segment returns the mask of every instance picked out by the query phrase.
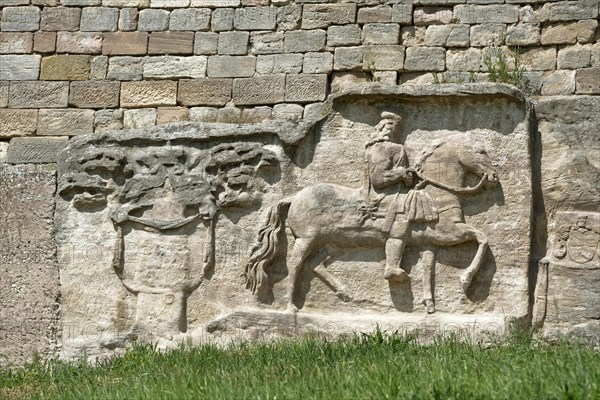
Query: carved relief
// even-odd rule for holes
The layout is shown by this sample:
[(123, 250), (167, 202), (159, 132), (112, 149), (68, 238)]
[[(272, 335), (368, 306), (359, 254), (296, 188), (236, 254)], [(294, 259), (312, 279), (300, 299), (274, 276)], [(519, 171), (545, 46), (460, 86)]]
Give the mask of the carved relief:
[(563, 259), (566, 255), (570, 259), (580, 264), (584, 264), (600, 256), (600, 226), (588, 226), (588, 215), (580, 215), (575, 223), (570, 225), (568, 224), (561, 225), (557, 230), (555, 248), (552, 254), (556, 259)]

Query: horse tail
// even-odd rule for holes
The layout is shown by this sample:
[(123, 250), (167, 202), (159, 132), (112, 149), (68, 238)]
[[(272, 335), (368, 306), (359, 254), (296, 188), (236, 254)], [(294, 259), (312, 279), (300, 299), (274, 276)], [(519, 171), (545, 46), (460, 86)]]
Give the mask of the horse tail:
[(265, 289), (268, 282), (267, 270), (278, 252), (280, 246), (279, 239), (280, 232), (285, 229), (285, 222), (282, 216), (282, 212), (291, 205), (292, 197), (282, 200), (270, 209), (265, 224), (260, 228), (257, 240), (252, 248), (250, 258), (245, 268), (246, 288), (250, 290), (254, 294)]

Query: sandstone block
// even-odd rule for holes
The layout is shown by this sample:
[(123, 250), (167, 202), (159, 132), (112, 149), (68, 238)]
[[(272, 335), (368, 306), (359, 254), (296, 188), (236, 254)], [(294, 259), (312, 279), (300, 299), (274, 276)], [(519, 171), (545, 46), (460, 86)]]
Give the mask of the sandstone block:
[(90, 69), (90, 56), (86, 55), (56, 55), (42, 58), (40, 78), (42, 80), (88, 80)]
[(14, 108), (51, 108), (66, 107), (68, 98), (68, 82), (53, 82), (31, 81), (15, 81), (10, 83), (9, 107)]
[(404, 46), (388, 45), (386, 46), (364, 46), (363, 69), (370, 70), (399, 70), (403, 68), (405, 55)]
[(510, 5), (501, 4), (497, 5), (457, 5), (455, 8), (455, 18), (459, 23), (474, 24), (497, 23), (516, 23), (519, 19), (519, 7), (515, 5)]
[[(414, 9), (413, 17), (414, 25), (423, 25), (444, 24), (448, 24), (452, 23), (453, 19), (453, 12), (452, 8), (438, 7), (419, 7)], [(459, 21), (462, 23), (467, 23), (469, 22)]]
[(33, 48), (33, 34), (29, 32), (24, 33), (8, 32), (0, 32), (0, 54), (16, 54), (31, 53)]
[(118, 30), (121, 31), (136, 31), (137, 27), (139, 12), (137, 8), (124, 8), (119, 11)]
[(394, 4), (392, 8), (392, 22), (398, 23), (402, 25), (411, 25), (413, 16), (413, 8), (412, 4)]
[(600, 67), (600, 41), (599, 43), (595, 43), (592, 47), (591, 56), (591, 65), (595, 67)]
[(217, 122), (217, 109), (212, 107), (194, 107), (189, 109), (189, 117), (191, 121), (204, 122)]
[(274, 30), (277, 22), (277, 9), (274, 7), (249, 7), (247, 8), (239, 8), (235, 10), (234, 21), (234, 26), (236, 30), (244, 30), (248, 31), (255, 30)]
[(99, 54), (102, 49), (102, 34), (98, 33), (72, 32), (57, 32), (56, 51), (59, 53), (68, 53)]
[(141, 80), (143, 75), (143, 67), (144, 59), (140, 57), (131, 57), (126, 56), (122, 57), (111, 57), (109, 60), (107, 79), (113, 80), (132, 81)]
[(521, 52), (521, 63), (526, 71), (550, 71), (556, 69), (556, 64), (557, 52), (555, 47), (551, 47), (549, 48), (537, 48), (523, 49)]
[(194, 54), (207, 55), (212, 55), (217, 53), (218, 45), (218, 34), (211, 32), (197, 32), (195, 36), (194, 47)]
[(591, 45), (583, 45), (577, 44), (573, 46), (563, 48), (558, 51), (557, 64), (557, 69), (577, 69), (590, 67), (591, 63)]
[(327, 46), (331, 47), (346, 46), (360, 45), (362, 36), (360, 27), (357, 25), (346, 25), (342, 26), (332, 26), (327, 29)]
[(2, 80), (34, 80), (38, 79), (40, 68), (41, 55), (0, 55), (0, 76)]
[(97, 56), (92, 58), (90, 68), (90, 73), (89, 80), (106, 80), (108, 65), (108, 56)]
[(406, 58), (404, 64), (404, 69), (411, 71), (443, 71), (445, 68), (445, 52), (443, 48), (435, 47), (414, 47), (406, 49)]
[(150, 0), (150, 7), (155, 8), (182, 8), (189, 7), (190, 3), (190, 0)]
[(185, 121), (189, 121), (189, 112), (188, 108), (184, 107), (158, 107), (157, 112), (156, 124), (161, 125)]
[(284, 32), (265, 33), (259, 32), (254, 33), (254, 32), (250, 34), (250, 44), (251, 48), (250, 50), (251, 54), (259, 55), (260, 54), (272, 54), (283, 53), (284, 49)]
[(589, 43), (593, 41), (595, 33), (597, 29), (598, 25), (598, 20), (583, 20), (577, 22), (576, 31), (577, 29), (577, 39), (579, 43)]
[(191, 7), (207, 7), (211, 8), (232, 7), (236, 7), (241, 4), (241, 0), (191, 0)]
[(426, 31), (427, 27), (425, 26), (403, 26), (401, 29), (401, 42), (405, 47), (424, 46), (425, 42)]
[(119, 8), (97, 7), (87, 7), (83, 9), (81, 14), (80, 29), (82, 31), (98, 32), (103, 31), (116, 31), (118, 26), (119, 12)]
[(544, 27), (542, 30), (540, 41), (542, 45), (569, 44), (575, 44), (577, 41), (577, 33), (576, 24), (556, 24)]
[(248, 53), (248, 49), (249, 33), (240, 31), (232, 31), (230, 32), (222, 32), (219, 34), (218, 45), (218, 54), (227, 55), (244, 55)]
[(223, 106), (232, 99), (232, 95), (233, 79), (206, 78), (206, 79), (183, 80), (179, 81), (178, 102), (183, 105), (189, 106), (196, 105), (208, 105)]
[(237, 105), (255, 105), (279, 103), (284, 101), (285, 89), (285, 75), (272, 75), (270, 76), (259, 76), (251, 78), (246, 78), (234, 79), (233, 84), (233, 102)]
[(298, 75), (288, 75), (286, 79), (285, 92), (285, 102), (309, 102), (322, 101), (326, 98), (327, 92), (327, 75), (323, 74), (302, 74)]
[(600, 94), (600, 67), (595, 67), (591, 68), (587, 68), (581, 69), (576, 72), (576, 89), (578, 94)]
[(154, 32), (150, 34), (148, 45), (148, 55), (157, 54), (192, 54), (194, 45), (194, 32), (172, 31), (174, 32)]
[(303, 29), (327, 28), (331, 25), (341, 25), (354, 23), (356, 20), (356, 4), (339, 4), (304, 4), (301, 25)]
[(372, 23), (363, 25), (362, 35), (363, 43), (366, 44), (398, 44), (399, 40), (400, 28), (399, 24), (392, 24)]
[(94, 131), (98, 132), (110, 130), (118, 130), (123, 129), (123, 109), (109, 109), (107, 110), (98, 110), (95, 112), (94, 123)]
[(304, 109), (301, 105), (295, 104), (278, 104), (273, 107), (272, 114), (272, 119), (287, 119), (296, 120), (301, 119), (304, 113)]
[(558, 95), (566, 95), (573, 94), (575, 90), (575, 71), (555, 71), (543, 78), (542, 82), (541, 93), (543, 96)]
[(240, 123), (258, 123), (266, 120), (271, 119), (272, 113), (272, 108), (267, 106), (261, 106), (257, 107), (246, 108), (241, 110), (242, 111), (240, 117)]
[(123, 125), (125, 129), (136, 129), (148, 127), (156, 125), (157, 114), (157, 110), (154, 108), (142, 108), (144, 109), (128, 110), (124, 111), (123, 121)]
[(237, 124), (241, 122), (242, 112), (240, 108), (232, 106), (227, 106), (217, 110), (217, 122), (222, 123), (235, 123)]
[(256, 70), (257, 73), (263, 75), (272, 75), (284, 73), (289, 74), (296, 74), (302, 72), (303, 58), (304, 58), (302, 54), (275, 54), (271, 55), (260, 55), (257, 57)]
[(249, 77), (253, 76), (256, 68), (256, 57), (252, 56), (212, 56), (208, 58), (208, 66), (207, 73), (208, 77), (234, 78), (237, 77)]
[(425, 42), (427, 46), (459, 47), (468, 47), (469, 43), (470, 29), (469, 25), (455, 25), (452, 24), (448, 25), (431, 25), (427, 27), (425, 38)]
[(40, 109), (38, 116), (38, 124), (37, 135), (62, 136), (66, 135), (71, 136), (93, 133), (94, 110), (57, 109)]
[(143, 70), (143, 75), (145, 79), (155, 79), (202, 78), (206, 76), (207, 56), (176, 57), (178, 56), (164, 56), (162, 57), (150, 57), (145, 60)]
[(68, 137), (61, 137), (16, 137), (11, 139), (6, 162), (14, 164), (37, 163), (53, 163), (57, 161), (58, 154), (65, 148), (68, 143)]
[(448, 50), (446, 54), (446, 60), (447, 70), (452, 71), (468, 71), (477, 72), (482, 69), (482, 54), (481, 49), (471, 48), (466, 50)]
[(337, 71), (356, 70), (362, 69), (363, 65), (364, 51), (363, 47), (346, 47), (344, 48), (336, 48), (334, 52), (334, 64), (333, 68)]
[(55, 52), (56, 48), (56, 39), (57, 35), (56, 32), (45, 32), (39, 31), (34, 33), (34, 44), (33, 51), (37, 53), (51, 53)]
[(397, 84), (397, 77), (398, 73), (395, 71), (373, 71), (372, 73), (373, 77), (373, 81), (376, 82), (394, 85)]
[(484, 24), (471, 26), (470, 45), (476, 47), (483, 47), (495, 45), (500, 46), (504, 44), (506, 35), (506, 25), (502, 24), (495, 24)]
[(368, 23), (379, 23), (392, 22), (392, 7), (388, 5), (380, 5), (373, 7), (363, 7), (358, 10), (357, 19), (357, 23), (361, 24)]
[[(82, 7), (87, 6), (98, 6), (102, 5), (102, 2), (107, 0), (60, 0), (60, 4), (64, 6), (71, 6), (69, 7), (76, 6)], [(49, 0), (47, 1), (51, 1), (53, 0)]]
[(148, 107), (176, 105), (177, 91), (177, 82), (173, 81), (146, 81), (142, 82), (121, 82), (121, 89), (120, 102), (121, 107)]
[(36, 132), (37, 126), (37, 122), (38, 110), (8, 109), (0, 109), (0, 138), (4, 139), (19, 136), (27, 136), (32, 135)]
[(206, 8), (194, 9), (186, 9), (180, 8), (172, 11), (170, 15), (169, 28), (172, 31), (206, 31), (210, 29), (211, 10)]
[(233, 30), (234, 17), (235, 13), (234, 8), (217, 8), (212, 12), (211, 27), (212, 32), (228, 31)]
[(8, 106), (9, 92), (9, 82), (0, 81), (0, 108), (4, 108)]
[(169, 17), (170, 13), (166, 10), (156, 9), (144, 9), (139, 12), (138, 21), (138, 31), (149, 31), (153, 32), (158, 31), (163, 31), (167, 30), (169, 22)]
[(70, 106), (81, 108), (105, 108), (118, 107), (119, 103), (120, 83), (112, 81), (88, 81), (86, 82), (73, 82), (70, 84), (69, 103)]
[(506, 38), (506, 44), (510, 46), (525, 46), (538, 45), (540, 42), (540, 29), (538, 25), (526, 24), (519, 24), (515, 25), (511, 25), (507, 27)]
[(598, 15), (598, 4), (597, 0), (584, 0), (580, 1), (572, 1), (550, 2), (545, 3), (541, 9), (537, 10), (537, 18), (540, 22), (573, 21), (589, 19), (595, 19)]
[(285, 32), (284, 41), (284, 51), (288, 53), (293, 53), (321, 51), (325, 48), (326, 36), (326, 31), (318, 29), (316, 30), (306, 30)]
[(102, 54), (107, 55), (144, 55), (147, 53), (148, 41), (148, 34), (145, 32), (116, 32), (112, 33), (106, 33), (103, 35), (104, 39), (102, 45)]
[(320, 52), (316, 53), (308, 52), (304, 56), (302, 71), (305, 74), (320, 74), (324, 73), (326, 74), (330, 73), (333, 69), (333, 55), (328, 52)]
[(6, 7), (2, 9), (2, 14), (0, 26), (0, 30), (4, 32), (12, 31), (17, 32), (37, 31), (40, 27), (40, 8), (33, 6), (17, 6), (15, 7)]

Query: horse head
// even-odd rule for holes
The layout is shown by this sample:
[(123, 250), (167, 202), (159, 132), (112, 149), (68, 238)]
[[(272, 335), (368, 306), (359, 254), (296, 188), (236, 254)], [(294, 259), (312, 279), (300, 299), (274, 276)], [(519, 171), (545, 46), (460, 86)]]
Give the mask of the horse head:
[(497, 186), (499, 182), (498, 175), (491, 158), (488, 154), (484, 146), (480, 143), (472, 135), (468, 134), (460, 134), (458, 139), (455, 147), (459, 162), (466, 172), (472, 173), (479, 177), (483, 180), (486, 189), (491, 189)]

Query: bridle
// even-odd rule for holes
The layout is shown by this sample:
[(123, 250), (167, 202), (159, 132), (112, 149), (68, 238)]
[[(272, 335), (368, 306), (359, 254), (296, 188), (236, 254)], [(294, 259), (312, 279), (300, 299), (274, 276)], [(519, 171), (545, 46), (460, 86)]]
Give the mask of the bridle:
[(418, 171), (415, 171), (416, 176), (422, 180), (415, 187), (416, 190), (422, 189), (424, 187), (429, 184), (433, 185), (446, 190), (460, 194), (472, 194), (478, 192), (482, 188), (486, 181), (488, 177), (487, 173), (483, 174), (479, 182), (476, 186), (472, 187), (466, 187), (466, 188), (450, 186), (426, 177)]

